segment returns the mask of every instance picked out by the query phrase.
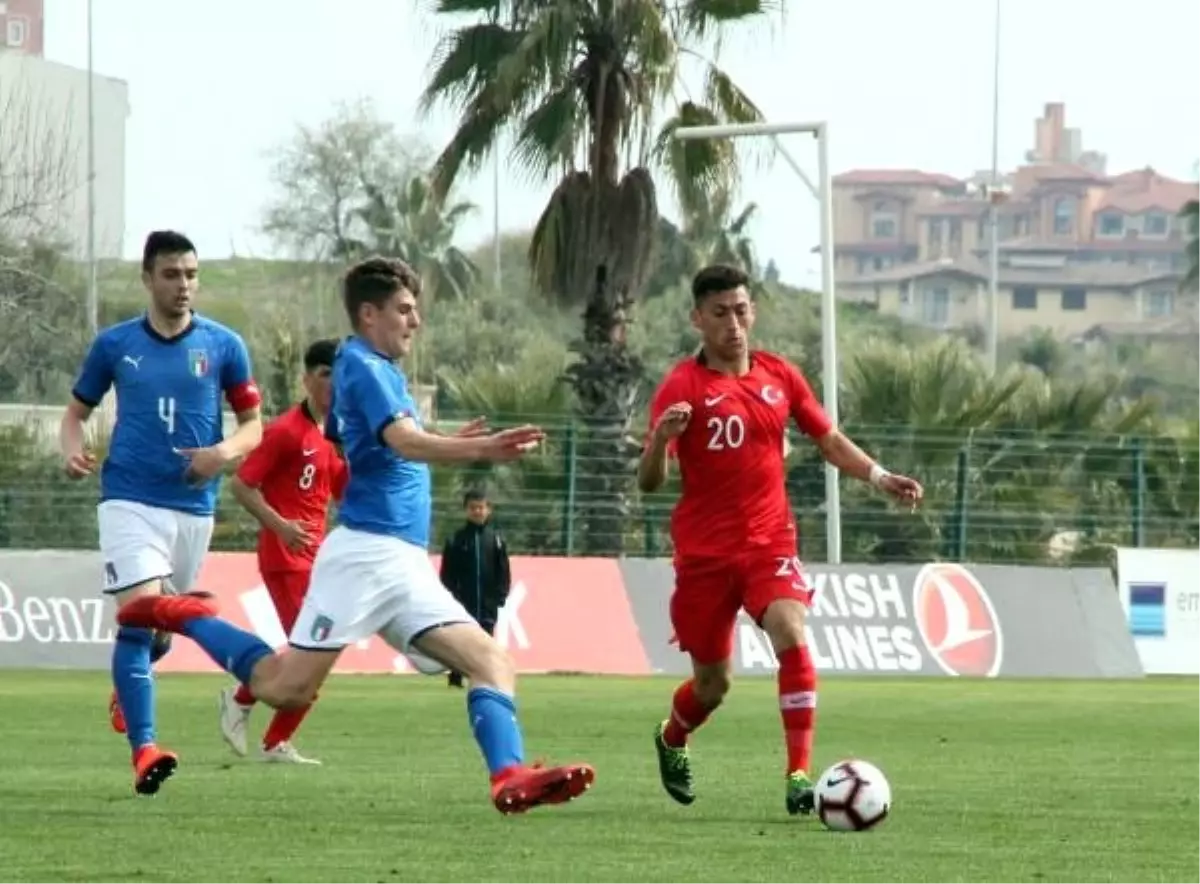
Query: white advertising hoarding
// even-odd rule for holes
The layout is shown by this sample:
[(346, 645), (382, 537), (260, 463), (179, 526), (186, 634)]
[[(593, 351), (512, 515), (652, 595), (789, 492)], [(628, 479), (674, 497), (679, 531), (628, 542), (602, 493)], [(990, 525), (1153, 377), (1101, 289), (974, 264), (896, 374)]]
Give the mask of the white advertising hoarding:
[(1183, 550), (1120, 548), (1118, 552), (1118, 576), (1121, 601), (1145, 671), (1149, 674), (1200, 674), (1200, 549)]

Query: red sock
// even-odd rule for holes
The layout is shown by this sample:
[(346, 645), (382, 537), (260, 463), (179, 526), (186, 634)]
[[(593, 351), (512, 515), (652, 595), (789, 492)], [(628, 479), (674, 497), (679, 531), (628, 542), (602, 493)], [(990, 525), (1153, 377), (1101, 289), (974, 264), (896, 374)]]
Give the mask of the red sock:
[(256, 703), (256, 699), (248, 687), (244, 684), (240, 684), (234, 696), (235, 702), (242, 706), (251, 706)]
[(689, 680), (680, 685), (674, 694), (670, 718), (664, 732), (664, 742), (669, 746), (678, 748), (686, 745), (689, 734), (697, 729), (706, 721), (713, 710), (704, 706), (695, 695), (693, 681)]
[(311, 704), (302, 707), (277, 710), (271, 720), (263, 738), (263, 748), (268, 751), (281, 743), (289, 740), (297, 730), (311, 708)]
[(814, 735), (814, 721), (817, 698), (816, 685), (817, 681), (816, 672), (808, 648), (804, 646), (795, 646), (779, 653), (778, 688), (781, 714), (787, 751), (787, 774), (799, 770), (809, 772), (810, 759)]

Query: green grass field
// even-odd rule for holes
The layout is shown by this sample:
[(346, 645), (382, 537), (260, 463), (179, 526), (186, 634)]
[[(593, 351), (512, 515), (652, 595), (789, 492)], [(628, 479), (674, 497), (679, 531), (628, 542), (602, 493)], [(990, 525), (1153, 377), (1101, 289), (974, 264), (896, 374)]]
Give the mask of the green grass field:
[[(573, 804), (505, 818), (489, 806), (484, 769), (467, 729), (462, 696), (434, 678), (335, 677), (296, 741), (302, 750), (325, 760), (323, 768), (268, 766), (231, 756), (216, 732), (215, 693), (226, 682), (208, 676), (163, 676), (158, 684), (162, 743), (181, 753), (181, 768), (155, 799), (131, 796), (126, 743), (107, 724), (108, 683), (104, 674), (6, 672), (2, 673), (0, 736), (7, 760), (0, 782), (0, 878), (19, 881), (1192, 881), (1198, 880), (1198, 681), (1075, 682), (825, 679), (822, 688), (817, 749), (820, 766), (854, 754), (879, 763), (894, 786), (894, 813), (877, 831), (861, 834), (827, 833), (815, 819), (789, 819), (783, 810), (782, 747), (772, 679), (743, 680), (693, 745), (699, 798), (690, 808), (676, 806), (661, 791), (651, 739), (652, 726), (664, 713), (672, 681), (527, 676), (523, 681), (521, 707), (530, 757), (589, 760), (599, 768), (595, 789)], [(266, 726), (266, 709), (256, 711), (255, 725)]]

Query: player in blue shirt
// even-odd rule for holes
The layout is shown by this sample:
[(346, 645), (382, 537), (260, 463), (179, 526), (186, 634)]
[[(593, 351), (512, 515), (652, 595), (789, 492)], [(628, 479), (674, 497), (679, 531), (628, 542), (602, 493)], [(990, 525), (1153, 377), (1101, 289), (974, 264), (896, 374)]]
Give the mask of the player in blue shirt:
[(421, 280), (405, 263), (376, 257), (351, 267), (343, 282), (343, 299), (355, 334), (341, 346), (334, 363), (330, 427), (341, 442), (351, 473), (339, 512), (340, 523), (320, 545), (306, 599), (290, 637), (291, 651), (277, 656), (262, 640), (218, 618), (212, 600), (186, 595), (132, 599), (117, 612), (120, 623), (186, 634), (261, 700), (280, 709), (309, 704), (346, 646), (376, 633), (425, 671), (449, 668), (464, 673), (472, 684), (467, 696), (469, 721), (490, 773), (493, 804), (503, 813), (518, 813), (540, 804), (559, 804), (585, 792), (595, 775), (586, 763), (550, 768), (526, 765), (515, 705), (515, 667), (509, 656), (442, 585), (427, 552), (431, 520), (429, 462), (505, 461), (519, 458), (545, 436), (538, 428), (526, 426), (489, 434), (478, 428), (453, 437), (425, 430), (403, 373), (393, 362), (408, 353), (420, 321), (417, 308)]
[[(93, 474), (97, 462), (86, 445), (84, 425), (111, 387), (115, 389), (118, 414), (100, 477), (101, 501), (98, 507), (99, 546), (104, 562), (104, 590), (122, 605), (132, 599), (162, 595), (167, 578), (174, 590), (187, 591), (198, 574), (210, 540), (221, 471), (255, 447), (261, 439), (260, 398), (244, 342), (233, 330), (193, 313), (192, 306), (199, 284), (196, 248), (186, 236), (172, 231), (155, 231), (145, 241), (142, 278), (151, 298), (145, 315), (105, 329), (93, 340), (61, 422), (60, 440), (66, 473), (77, 480)], [(167, 650), (150, 629), (122, 626), (117, 634), (112, 657), (114, 727), (123, 725), (133, 752), (135, 792), (151, 796), (174, 771), (178, 758), (155, 744), (153, 660)], [(222, 395), (237, 415), (238, 429), (229, 439), (222, 439)]]

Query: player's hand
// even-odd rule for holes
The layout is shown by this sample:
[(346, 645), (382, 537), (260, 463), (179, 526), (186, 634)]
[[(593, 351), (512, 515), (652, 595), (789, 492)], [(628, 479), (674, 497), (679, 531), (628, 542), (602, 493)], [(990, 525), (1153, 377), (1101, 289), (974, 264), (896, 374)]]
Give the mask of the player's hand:
[(914, 510), (923, 498), (923, 486), (916, 480), (906, 476), (897, 474), (891, 474), (882, 478), (879, 482), (879, 488), (901, 503), (909, 504)]
[(81, 451), (67, 457), (64, 462), (64, 469), (68, 477), (76, 480), (84, 478), (92, 474), (96, 466), (96, 457), (89, 452)]
[(458, 429), (453, 435), (457, 437), (470, 438), (480, 437), (488, 435), (489, 431), (486, 417), (477, 417)]
[(524, 425), (488, 435), (483, 438), (487, 460), (501, 461), (516, 460), (538, 446), (545, 438), (545, 432), (538, 427), (530, 425)]
[(189, 483), (200, 484), (206, 482), (219, 474), (228, 465), (230, 459), (222, 445), (215, 445), (210, 447), (177, 449), (177, 453), (189, 460), (189, 464), (186, 471), (186, 476)]
[(311, 526), (306, 523), (297, 520), (285, 521), (275, 532), (289, 549), (295, 553), (311, 547), (315, 544), (315, 539), (310, 532)]
[(690, 420), (692, 408), (689, 402), (678, 402), (667, 407), (660, 416), (654, 428), (655, 436), (663, 440), (668, 440), (676, 438), (684, 432)]

